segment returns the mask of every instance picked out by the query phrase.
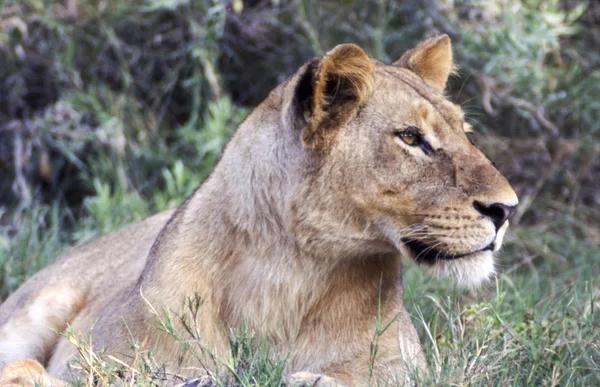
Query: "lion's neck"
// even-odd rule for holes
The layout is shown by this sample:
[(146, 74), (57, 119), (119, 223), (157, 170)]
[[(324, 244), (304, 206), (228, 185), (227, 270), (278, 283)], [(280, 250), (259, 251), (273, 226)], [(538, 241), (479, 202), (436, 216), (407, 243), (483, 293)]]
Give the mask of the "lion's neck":
[[(400, 258), (394, 254), (371, 253), (362, 255), (358, 252), (353, 256), (342, 256), (330, 250), (321, 254), (303, 250), (289, 224), (287, 199), (291, 188), (287, 180), (294, 181), (294, 170), (286, 169), (279, 158), (266, 160), (262, 159), (254, 165), (240, 166), (236, 173), (251, 178), (227, 179), (214, 175), (215, 181), (235, 182), (235, 184), (208, 186), (202, 200), (208, 214), (205, 228), (207, 232), (203, 247), (194, 250), (211, 252), (209, 256), (203, 255), (209, 267), (222, 273), (211, 287), (214, 305), (220, 321), (235, 328), (242, 322), (263, 332), (277, 332), (277, 337), (270, 337), (285, 347), (303, 338), (309, 342), (319, 341), (316, 337), (308, 337), (316, 333), (336, 335), (317, 325), (336, 326), (335, 319), (342, 315), (355, 315), (353, 323), (365, 327), (374, 322), (364, 320), (377, 314), (377, 304), (387, 304), (390, 311), (397, 310), (401, 298), (400, 269)], [(218, 205), (212, 198), (219, 194), (233, 193), (224, 204)], [(224, 203), (221, 196), (217, 203)]]

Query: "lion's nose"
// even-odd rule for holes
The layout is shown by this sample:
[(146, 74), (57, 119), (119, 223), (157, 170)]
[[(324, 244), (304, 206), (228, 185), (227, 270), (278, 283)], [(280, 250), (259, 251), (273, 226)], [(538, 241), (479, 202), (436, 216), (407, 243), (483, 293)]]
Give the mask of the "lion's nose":
[(506, 221), (517, 209), (517, 205), (510, 206), (500, 203), (495, 203), (488, 205), (483, 203), (479, 201), (474, 201), (473, 205), (475, 209), (479, 212), (484, 216), (489, 218), (492, 221), (496, 228), (497, 231)]

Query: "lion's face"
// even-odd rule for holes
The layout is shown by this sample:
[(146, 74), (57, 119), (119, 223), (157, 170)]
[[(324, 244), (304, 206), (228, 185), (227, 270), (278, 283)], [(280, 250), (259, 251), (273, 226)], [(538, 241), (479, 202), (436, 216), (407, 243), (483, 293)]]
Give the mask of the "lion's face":
[[(350, 112), (342, 110), (340, 114), (327, 106), (343, 123), (332, 133), (327, 134), (333, 125), (328, 121), (328, 128), (317, 133), (322, 147), (318, 174), (309, 180), (303, 191), (309, 207), (297, 203), (300, 222), (305, 228), (314, 231), (306, 243), (324, 239), (372, 252), (384, 251), (388, 248), (397, 250), (421, 263), (429, 265), (442, 274), (450, 275), (467, 284), (476, 284), (493, 273), (493, 255), (501, 246), (509, 217), (518, 203), (516, 195), (506, 180), (466, 136), (463, 113), (460, 107), (449, 101), (440, 93), (452, 68), (449, 42), (447, 38), (437, 38), (424, 43), (401, 58), (398, 64), (389, 66), (373, 62), (366, 97)], [(354, 78), (348, 85), (336, 78), (332, 93), (341, 99), (358, 82)], [(414, 63), (414, 56), (420, 54), (433, 63)], [(423, 48), (443, 51), (422, 54)], [(345, 113), (349, 116), (345, 121), (338, 117)], [(443, 73), (436, 80), (436, 70)], [(429, 78), (427, 71), (434, 73)]]
[[(339, 134), (338, 140), (332, 150), (332, 158), (345, 161), (333, 164), (331, 182), (335, 176), (341, 176), (340, 186), (347, 188), (346, 196), (374, 227), (407, 256), (469, 282), (476, 282), (493, 272), (493, 253), (500, 248), (508, 223), (507, 219), (518, 203), (516, 195), (506, 180), (466, 136), (461, 108), (448, 101), (407, 70), (388, 66), (379, 66), (375, 71), (375, 85), (373, 95), (360, 110), (358, 115)], [(358, 143), (366, 146), (357, 151)]]

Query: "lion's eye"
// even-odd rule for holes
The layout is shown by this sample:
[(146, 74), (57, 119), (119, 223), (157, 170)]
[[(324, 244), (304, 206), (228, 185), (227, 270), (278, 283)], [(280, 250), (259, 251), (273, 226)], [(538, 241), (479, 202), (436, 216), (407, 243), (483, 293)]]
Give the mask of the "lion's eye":
[(400, 132), (396, 134), (402, 141), (408, 145), (412, 146), (416, 146), (422, 144), (423, 141), (421, 135), (417, 133), (411, 131), (408, 131), (404, 132)]
[(434, 152), (434, 150), (421, 133), (420, 129), (416, 127), (411, 126), (399, 131), (395, 132), (394, 135), (401, 140), (406, 144), (412, 147), (418, 147), (427, 155), (432, 155)]

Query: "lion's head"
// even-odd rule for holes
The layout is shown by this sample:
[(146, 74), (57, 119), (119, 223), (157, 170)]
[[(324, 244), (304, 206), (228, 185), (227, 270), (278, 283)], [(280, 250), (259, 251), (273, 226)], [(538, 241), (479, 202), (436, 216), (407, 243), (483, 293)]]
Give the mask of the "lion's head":
[(474, 285), (489, 277), (494, 272), (493, 255), (501, 246), (509, 217), (519, 202), (509, 183), (466, 136), (467, 125), (461, 108), (444, 97), (442, 93), (453, 68), (451, 44), (446, 35), (424, 41), (391, 65), (385, 65), (367, 56), (359, 47), (349, 44), (341, 45), (304, 66), (286, 86), (289, 99), (283, 119), (296, 130), (306, 151), (304, 163), (308, 176), (292, 197), (290, 209), (293, 226), (305, 249), (336, 256), (351, 257), (401, 252), (419, 262), (429, 265), (437, 272), (455, 277), (459, 282)]

